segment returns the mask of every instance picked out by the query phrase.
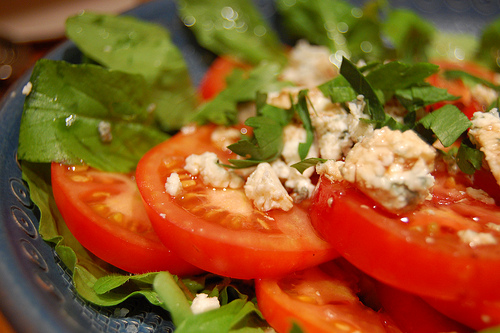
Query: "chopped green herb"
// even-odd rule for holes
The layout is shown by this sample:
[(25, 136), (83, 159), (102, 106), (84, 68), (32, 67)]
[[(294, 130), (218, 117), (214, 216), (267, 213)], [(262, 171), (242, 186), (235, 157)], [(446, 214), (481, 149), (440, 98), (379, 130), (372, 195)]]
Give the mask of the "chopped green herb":
[(449, 147), (471, 126), (471, 122), (469, 120), (456, 106), (448, 104), (428, 114), (418, 122), (427, 129), (433, 130), (433, 132), (445, 147)]
[(299, 156), (301, 160), (306, 158), (310, 148), (314, 141), (314, 129), (312, 125), (308, 108), (307, 95), (307, 90), (301, 90), (298, 95), (298, 102), (292, 107), (299, 116), (306, 131), (306, 142), (300, 143), (298, 148), (299, 152)]
[(474, 174), (475, 171), (481, 169), (483, 161), (484, 156), (483, 152), (473, 147), (469, 140), (464, 140), (461, 144), (458, 150), (456, 157), (457, 165), (459, 166), (460, 170), (467, 174)]
[(327, 161), (327, 159), (317, 158), (306, 158), (308, 159), (304, 159), (297, 163), (291, 165), (291, 167), (293, 167), (299, 171), (301, 173), (302, 173), (307, 169), (310, 167), (315, 166), (319, 163), (323, 163)]

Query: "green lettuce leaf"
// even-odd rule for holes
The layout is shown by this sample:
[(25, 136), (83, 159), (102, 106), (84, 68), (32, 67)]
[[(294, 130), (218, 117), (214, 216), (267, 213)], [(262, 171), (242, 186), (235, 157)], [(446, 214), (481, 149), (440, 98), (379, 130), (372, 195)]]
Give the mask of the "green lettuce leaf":
[(219, 55), (231, 55), (245, 62), (257, 64), (264, 60), (272, 61), (282, 64), (286, 62), (284, 45), (280, 41), (276, 34), (249, 0), (220, 0), (216, 1), (208, 0), (180, 0), (178, 4), (178, 11), (183, 22), (192, 30), (201, 46)]
[(78, 164), (82, 162), (99, 169), (107, 171), (128, 172), (134, 170), (139, 159), (153, 146), (165, 140), (168, 136), (151, 125), (152, 119), (148, 110), (150, 101), (146, 85), (142, 76), (113, 71), (94, 65), (74, 65), (61, 61), (43, 60), (37, 62), (31, 77), (32, 89), (25, 101), (20, 130), (18, 153), (18, 159), (39, 163), (62, 162), (70, 164)]
[(499, 53), (500, 55), (500, 18), (495, 20), (485, 27), (482, 32), (478, 48), (476, 53), (475, 58), (496, 72), (500, 72)]
[(108, 68), (143, 76), (149, 86), (152, 100), (155, 105), (154, 114), (161, 128), (166, 131), (176, 130), (186, 123), (186, 119), (194, 113), (197, 102), (196, 91), (191, 82), (187, 66), (181, 53), (171, 40), (169, 32), (159, 25), (152, 23), (144, 22), (132, 17), (86, 12), (82, 14), (68, 18), (66, 22), (66, 34), (88, 58)]

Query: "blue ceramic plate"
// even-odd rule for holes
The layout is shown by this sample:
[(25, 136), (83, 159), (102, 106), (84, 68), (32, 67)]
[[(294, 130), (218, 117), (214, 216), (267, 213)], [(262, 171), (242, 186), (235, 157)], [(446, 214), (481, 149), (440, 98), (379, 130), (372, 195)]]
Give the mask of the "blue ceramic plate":
[[(30, 73), (26, 73), (11, 89), (0, 103), (0, 308), (17, 332), (46, 332), (55, 333), (78, 332), (171, 332), (173, 328), (167, 312), (139, 298), (129, 300), (117, 307), (103, 308), (92, 306), (75, 294), (68, 271), (60, 262), (51, 245), (43, 241), (38, 233), (38, 211), (31, 201), (26, 185), (21, 179), (21, 171), (16, 159), (19, 126), (24, 100), (21, 90), (29, 79)], [(412, 1), (392, 0), (393, 5), (414, 9), (433, 21), (440, 29), (478, 34), (482, 26), (500, 15), (500, 3), (496, 1), (468, 0), (416, 0)], [(211, 59), (211, 55), (197, 46), (192, 37), (176, 16), (174, 1), (162, 0), (148, 3), (133, 10), (129, 14), (163, 25), (169, 29), (174, 40), (186, 57), (194, 82), (199, 82)], [(46, 57), (53, 59), (62, 59), (72, 62), (78, 62), (81, 56), (72, 43), (66, 42)], [(259, 8), (276, 24), (272, 1), (257, 1)]]

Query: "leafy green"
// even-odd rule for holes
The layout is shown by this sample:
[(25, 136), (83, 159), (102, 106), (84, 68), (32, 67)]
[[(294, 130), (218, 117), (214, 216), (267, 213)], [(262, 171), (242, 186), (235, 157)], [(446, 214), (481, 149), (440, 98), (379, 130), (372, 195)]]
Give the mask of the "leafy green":
[(277, 63), (263, 62), (250, 71), (247, 76), (242, 73), (237, 77), (233, 76), (231, 80), (231, 84), (210, 101), (200, 106), (193, 118), (192, 121), (202, 124), (209, 122), (215, 123), (221, 125), (229, 125), (237, 123), (238, 103), (254, 100), (257, 93), (276, 90), (287, 85), (287, 83), (277, 81), (280, 67)]
[(305, 38), (312, 43), (315, 44), (328, 46), (333, 52), (341, 50), (348, 54), (348, 50), (345, 40), (345, 33), (357, 19), (352, 14), (353, 6), (346, 1), (319, 1), (297, 0), (298, 1), (276, 0), (276, 6), (283, 20), (283, 24), (286, 28), (287, 34), (295, 38)]
[[(227, 299), (221, 302), (220, 308), (195, 315), (190, 311), (190, 303), (186, 297), (185, 293), (180, 286), (183, 282), (175, 279), (176, 278), (167, 272), (159, 272), (154, 281), (154, 287), (162, 301), (161, 305), (171, 313), (173, 321), (176, 326), (176, 332), (186, 333), (191, 332), (209, 333), (214, 332), (263, 332), (266, 325), (259, 310), (253, 302), (248, 301), (247, 297), (242, 294), (234, 300)], [(224, 294), (227, 294), (227, 288), (225, 286), (221, 292), (218, 288), (209, 293), (216, 296)]]
[(383, 27), (382, 29), (385, 36), (387, 36), (392, 43), (396, 51), (396, 58), (405, 61), (423, 61), (427, 59), (427, 49), (431, 43), (436, 31), (435, 27), (429, 21), (425, 20), (413, 11), (402, 9), (395, 9), (390, 11), (386, 20), (382, 23)]
[(292, 164), (291, 167), (293, 167), (299, 171), (301, 173), (302, 173), (307, 169), (310, 167), (315, 166), (319, 163), (323, 163), (327, 161), (326, 159), (318, 158), (305, 158), (307, 159), (303, 159), (299, 162)]
[[(79, 164), (83, 161), (89, 165), (105, 171), (127, 172), (134, 170), (139, 159), (153, 146), (165, 140), (168, 136), (151, 125), (152, 119), (148, 110), (150, 101), (146, 85), (142, 76), (109, 70), (96, 65), (74, 65), (61, 61), (43, 60), (37, 62), (30, 79), (32, 86), (31, 92), (26, 98), (20, 128), (18, 155), (19, 159), (37, 163), (64, 162), (70, 164)], [(98, 131), (101, 125), (109, 126), (111, 130), (108, 134)]]
[(299, 156), (301, 160), (306, 158), (310, 148), (314, 141), (314, 129), (312, 125), (308, 108), (307, 95), (307, 90), (301, 90), (298, 95), (298, 102), (293, 105), (293, 109), (299, 116), (306, 131), (306, 141), (300, 143), (298, 148), (299, 152)]
[(432, 130), (433, 132), (445, 147), (451, 146), (471, 125), (471, 123), (467, 117), (454, 105), (448, 104), (428, 114), (418, 122), (428, 129)]
[(499, 53), (500, 55), (500, 19), (496, 19), (496, 20), (492, 22), (483, 29), (480, 40), (479, 47), (476, 54), (476, 59), (481, 61), (487, 66), (493, 70), (499, 72), (500, 70)]
[(438, 88), (430, 85), (424, 84), (420, 84), (404, 89), (398, 89), (394, 91), (394, 95), (398, 100), (405, 108), (411, 112), (415, 111), (422, 107), (428, 106), (441, 101), (450, 101), (459, 99), (460, 97), (449, 94), (446, 89)]
[(85, 12), (79, 15), (68, 18), (66, 22), (66, 34), (88, 58), (108, 68), (134, 74), (139, 74), (144, 77), (151, 93), (152, 100), (155, 104), (154, 114), (161, 128), (166, 131), (176, 130), (185, 124), (187, 118), (194, 112), (197, 102), (196, 91), (191, 82), (187, 66), (181, 53), (172, 42), (168, 31), (159, 25), (141, 21), (135, 18), (127, 16), (118, 16)]
[(344, 76), (340, 75), (333, 79), (328, 81), (324, 83), (318, 87), (320, 89), (324, 96), (329, 97), (332, 103), (343, 103), (352, 101), (356, 99), (357, 95), (356, 91), (354, 90)]
[(467, 174), (474, 174), (475, 171), (481, 169), (484, 156), (484, 153), (478, 149), (474, 148), (472, 143), (468, 140), (463, 140), (456, 154), (456, 160), (457, 164), (462, 171)]
[(373, 120), (376, 122), (381, 122), (385, 121), (386, 117), (383, 105), (369, 81), (367, 79), (359, 70), (353, 63), (344, 57), (340, 69), (340, 74), (350, 83), (351, 87), (355, 90), (358, 95), (363, 95), (368, 105), (368, 111), (371, 118)]
[(411, 65), (398, 61), (392, 61), (379, 66), (371, 71), (366, 75), (366, 79), (370, 82), (372, 87), (376, 89), (393, 91), (399, 89), (404, 89), (417, 84), (423, 83), (426, 78), (439, 71), (439, 66), (429, 63), (416, 63)]
[(179, 0), (178, 5), (178, 10), (182, 20), (194, 33), (200, 45), (217, 54), (231, 55), (243, 61), (253, 64), (257, 64), (264, 60), (272, 61), (282, 64), (286, 62), (284, 47), (278, 38), (276, 34), (249, 0), (221, 0), (217, 1), (207, 0)]

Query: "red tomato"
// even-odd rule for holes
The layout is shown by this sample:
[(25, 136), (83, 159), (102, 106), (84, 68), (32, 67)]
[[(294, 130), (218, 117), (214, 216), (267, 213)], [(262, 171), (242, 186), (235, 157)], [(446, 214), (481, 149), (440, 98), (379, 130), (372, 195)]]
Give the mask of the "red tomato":
[(500, 248), (497, 244), (485, 245), (470, 243), (459, 237), (460, 230), (488, 234), (500, 240), (500, 233), (493, 227), (500, 224), (500, 207), (483, 203), (469, 196), (466, 191), (468, 184), (462, 183), (461, 179), (451, 177), (444, 173), (437, 173), (432, 200), (428, 200), (415, 211), (402, 215), (391, 214), (378, 207), (376, 203), (347, 182), (332, 182), (322, 176), (311, 207), (310, 215), (314, 226), (344, 257), (366, 273), (388, 284), (413, 293), (439, 298), (456, 299), (500, 299), (500, 289), (497, 284), (500, 279)]
[(444, 314), (476, 330), (480, 330), (500, 325), (500, 301), (453, 301), (441, 300), (433, 298), (426, 298), (425, 300), (433, 307)]
[(390, 317), (380, 310), (375, 297), (372, 281), (355, 269), (350, 269), (343, 260), (334, 260), (334, 261), (315, 267), (293, 273), (284, 277), (260, 279), (256, 280), (256, 292), (259, 308), (267, 322), (279, 333), (289, 332), (294, 322), (306, 333), (355, 333), (401, 332), (395, 325)]
[(375, 282), (375, 288), (381, 305), (384, 310), (401, 329), (407, 333), (433, 333), (444, 332), (467, 333), (472, 333), (473, 330), (457, 322), (446, 316), (429, 305), (421, 298), (413, 294), (400, 290), (379, 282)]
[(134, 273), (167, 270), (173, 274), (184, 275), (198, 273), (202, 271), (182, 260), (163, 245), (155, 234), (147, 215), (134, 179), (133, 175), (105, 172), (82, 166), (67, 166), (53, 162), (51, 169), (52, 184), (55, 201), (60, 212), (69, 229), (78, 241), (87, 249), (101, 259), (123, 270)]
[[(296, 206), (289, 211), (273, 210), (266, 213), (257, 210), (246, 197), (243, 189), (226, 189), (214, 188), (204, 185), (201, 179), (190, 174), (184, 170), (185, 158), (192, 154), (201, 154), (208, 151), (216, 153), (222, 163), (226, 163), (229, 157), (235, 157), (230, 151), (219, 148), (210, 141), (214, 126), (204, 126), (191, 133), (180, 133), (149, 151), (140, 161), (137, 168), (137, 182), (153, 225), (160, 239), (181, 257), (197, 266), (214, 273), (226, 276), (245, 279), (282, 274), (318, 264), (329, 260), (337, 255), (330, 245), (319, 237), (311, 225), (306, 209)], [(176, 171), (183, 182), (182, 194), (173, 197), (165, 191), (166, 179)]]
[(220, 92), (225, 89), (226, 85), (226, 78), (231, 74), (233, 70), (237, 68), (247, 70), (251, 67), (228, 56), (221, 56), (216, 58), (207, 71), (200, 84), (199, 90), (201, 95), (204, 100), (209, 100), (215, 97)]
[[(469, 89), (460, 79), (452, 80), (446, 79), (441, 72), (428, 77), (428, 83), (434, 86), (445, 89), (452, 95), (461, 97), (457, 100), (453, 101), (436, 103), (428, 108), (430, 110), (434, 110), (439, 108), (446, 104), (452, 104), (456, 106), (470, 119), (474, 112), (484, 110), (489, 106), (487, 105), (483, 105), (476, 100)], [(457, 62), (442, 60), (437, 60), (432, 62), (439, 65), (441, 70), (461, 70), (494, 83), (495, 73), (476, 64), (467, 62)]]

